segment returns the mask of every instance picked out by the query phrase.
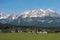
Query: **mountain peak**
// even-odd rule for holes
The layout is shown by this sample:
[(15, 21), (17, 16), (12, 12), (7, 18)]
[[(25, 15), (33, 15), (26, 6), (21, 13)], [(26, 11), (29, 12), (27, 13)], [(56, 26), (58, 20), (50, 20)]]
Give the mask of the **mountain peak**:
[(1, 13), (0, 14), (0, 19), (5, 19), (9, 17), (10, 15), (9, 14)]
[(54, 13), (56, 12), (51, 9), (49, 8), (46, 10), (44, 11), (54, 12)]
[(50, 9), (45, 10), (41, 9), (37, 9), (28, 11), (23, 12), (22, 16), (23, 15), (22, 17), (24, 18), (29, 17), (42, 17), (46, 16), (57, 17), (58, 16), (56, 12), (49, 8)]

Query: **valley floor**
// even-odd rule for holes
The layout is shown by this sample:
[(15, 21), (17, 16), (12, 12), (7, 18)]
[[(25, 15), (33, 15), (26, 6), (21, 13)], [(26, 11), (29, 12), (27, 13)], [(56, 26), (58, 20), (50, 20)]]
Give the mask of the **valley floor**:
[(42, 34), (30, 33), (26, 33), (22, 32), (24, 33), (0, 33), (0, 40), (60, 40), (60, 33), (52, 33), (46, 34)]

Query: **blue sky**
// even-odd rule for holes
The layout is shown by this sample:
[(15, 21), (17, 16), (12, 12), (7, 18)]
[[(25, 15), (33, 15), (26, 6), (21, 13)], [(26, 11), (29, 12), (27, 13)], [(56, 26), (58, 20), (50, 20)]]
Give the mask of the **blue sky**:
[(11, 13), (11, 14), (15, 12), (18, 13), (23, 12), (24, 10), (28, 10), (39, 9), (37, 8), (41, 9), (39, 8), (43, 9), (46, 9), (51, 8), (51, 9), (56, 11), (56, 12), (60, 14), (60, 0), (0, 0), (0, 12), (2, 12)]

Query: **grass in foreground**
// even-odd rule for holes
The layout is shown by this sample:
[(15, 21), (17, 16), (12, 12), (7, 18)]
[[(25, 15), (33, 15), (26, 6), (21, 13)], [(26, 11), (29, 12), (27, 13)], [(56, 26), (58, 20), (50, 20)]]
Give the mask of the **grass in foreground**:
[(45, 34), (38, 34), (26, 33), (0, 33), (0, 40), (60, 40), (60, 34), (59, 33), (55, 33)]

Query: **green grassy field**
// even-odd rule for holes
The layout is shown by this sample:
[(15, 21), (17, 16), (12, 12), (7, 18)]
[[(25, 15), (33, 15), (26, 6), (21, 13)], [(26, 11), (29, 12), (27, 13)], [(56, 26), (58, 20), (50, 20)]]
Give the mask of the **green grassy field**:
[(0, 40), (60, 40), (60, 34), (59, 33), (55, 33), (45, 34), (38, 34), (26, 33), (0, 33)]

